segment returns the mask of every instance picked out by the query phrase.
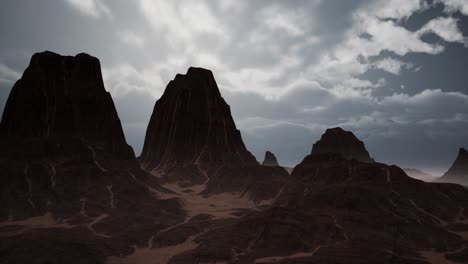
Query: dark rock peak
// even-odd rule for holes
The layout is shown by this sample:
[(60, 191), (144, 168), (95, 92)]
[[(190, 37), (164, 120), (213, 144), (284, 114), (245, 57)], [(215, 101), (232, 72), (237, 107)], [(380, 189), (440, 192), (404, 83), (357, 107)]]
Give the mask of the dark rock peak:
[(468, 174), (468, 153), (466, 149), (462, 148), (460, 148), (457, 156), (450, 170), (459, 172), (463, 172), (467, 174)]
[(464, 148), (463, 147), (459, 149), (458, 157), (459, 156), (461, 156), (468, 157), (468, 151)]
[(468, 185), (468, 153), (466, 149), (462, 148), (460, 148), (457, 156), (454, 162), (447, 172), (440, 178), (439, 177), (439, 181), (445, 181), (457, 183), (464, 185)]
[[(214, 91), (219, 94), (218, 88), (214, 78), (213, 74), (210, 70), (199, 67), (188, 67), (186, 74), (177, 73), (174, 79), (169, 83), (175, 83), (179, 84), (174, 89), (180, 88), (191, 89), (206, 89), (206, 91)], [(194, 81), (199, 81), (195, 83), (191, 83)], [(171, 89), (166, 89), (169, 91)], [(181, 84), (186, 84), (184, 85)]]
[(314, 144), (312, 150), (311, 154), (330, 153), (337, 153), (341, 155), (347, 159), (354, 159), (365, 162), (373, 162), (373, 161), (365, 147), (364, 143), (357, 138), (352, 132), (344, 130), (339, 127), (327, 129), (325, 133), (321, 136), (321, 139)]
[(23, 142), (29, 140), (53, 142), (59, 145), (77, 140), (91, 145), (95, 145), (108, 152), (124, 158), (134, 158), (133, 150), (126, 144), (122, 128), (111, 95), (105, 90), (103, 82), (99, 60), (89, 55), (82, 53), (75, 56), (63, 56), (49, 51), (33, 54), (28, 66), (20, 80), (15, 83), (7, 100), (0, 125), (0, 135), (10, 141)]
[(265, 157), (263, 162), (262, 163), (263, 166), (280, 166), (275, 155), (271, 152), (270, 151), (266, 151), (265, 153)]
[(229, 105), (223, 99), (211, 71), (200, 68), (189, 68), (186, 75), (178, 74), (167, 86), (162, 96), (156, 103), (146, 133), (145, 142), (140, 160), (144, 168), (151, 170), (157, 168), (161, 169), (173, 167), (177, 164), (196, 164), (206, 168), (214, 164), (239, 165), (258, 164), (254, 157), (246, 148), (232, 118)]

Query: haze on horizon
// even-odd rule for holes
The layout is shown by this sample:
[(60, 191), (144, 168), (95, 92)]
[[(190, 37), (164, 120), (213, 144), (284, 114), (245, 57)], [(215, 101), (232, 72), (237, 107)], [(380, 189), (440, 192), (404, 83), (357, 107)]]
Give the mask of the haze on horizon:
[(222, 94), (231, 108), (234, 118), (248, 149), (261, 161), (266, 150), (272, 150), (282, 165), (293, 165), (301, 161), (326, 128), (339, 126), (352, 131), (365, 142), (370, 154), (378, 161), (421, 169), (439, 176), (452, 164), (459, 147), (468, 146), (468, 59), (468, 2), (463, 0), (446, 0), (268, 1), (224, 0), (220, 1), (84, 0), (5, 0), (0, 11), (0, 108), (2, 112), (11, 87), (20, 77), (33, 53), (46, 50), (73, 55), (84, 51), (100, 59), (106, 88), (112, 94), (129, 144), (140, 154), (147, 125), (155, 102), (177, 73), (185, 73), (189, 66), (203, 67), (212, 70)]

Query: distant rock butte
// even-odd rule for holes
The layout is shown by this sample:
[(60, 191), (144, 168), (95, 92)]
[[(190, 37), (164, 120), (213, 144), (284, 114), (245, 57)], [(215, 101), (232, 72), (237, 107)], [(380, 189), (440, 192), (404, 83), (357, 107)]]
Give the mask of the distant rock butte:
[(265, 153), (265, 157), (263, 162), (262, 163), (263, 166), (280, 166), (275, 155), (271, 152), (270, 151), (266, 151)]
[(465, 148), (460, 148), (457, 156), (454, 162), (447, 172), (441, 177), (437, 181), (458, 183), (463, 185), (468, 186), (468, 152)]
[(359, 161), (366, 162), (373, 162), (373, 161), (365, 147), (364, 143), (355, 136), (352, 132), (346, 131), (339, 127), (334, 128), (326, 129), (326, 132), (322, 135), (320, 140), (316, 142), (313, 146), (311, 154), (328, 153), (333, 153), (340, 154), (343, 158), (348, 159), (355, 159)]
[[(69, 143), (76, 140), (95, 145), (111, 153), (116, 157), (127, 159), (135, 159), (132, 148), (126, 144), (122, 128), (111, 96), (104, 88), (99, 60), (89, 55), (82, 53), (75, 56), (64, 56), (47, 51), (33, 55), (28, 66), (20, 80), (15, 83), (7, 100), (0, 126), (0, 134), (2, 138), (17, 143), (28, 141), (37, 143), (44, 142)], [(46, 148), (53, 148), (52, 144)]]
[(185, 75), (177, 74), (174, 80), (170, 81), (162, 97), (156, 102), (147, 130), (143, 150), (139, 160), (143, 167), (148, 170), (158, 169), (163, 170), (186, 164), (195, 164), (206, 170), (214, 165), (227, 164), (239, 166), (259, 164), (254, 157), (246, 148), (232, 118), (229, 105), (223, 99), (211, 71), (201, 68), (190, 67)]

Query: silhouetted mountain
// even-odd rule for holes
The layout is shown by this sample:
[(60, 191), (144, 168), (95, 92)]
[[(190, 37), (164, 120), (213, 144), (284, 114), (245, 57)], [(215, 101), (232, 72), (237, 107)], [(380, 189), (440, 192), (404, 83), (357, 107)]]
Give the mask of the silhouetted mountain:
[[(433, 251), (443, 261), (444, 257), (462, 262), (468, 261), (466, 248), (468, 225), (468, 190), (459, 185), (438, 183), (428, 183), (408, 177), (402, 169), (375, 162), (371, 163), (347, 159), (336, 153), (313, 153), (305, 158), (294, 170), (288, 183), (282, 191), (271, 208), (234, 220), (228, 224), (214, 228), (195, 240), (199, 247), (171, 259), (170, 263), (226, 262), (231, 263), (404, 263), (429, 263), (424, 261), (427, 252)], [(327, 141), (332, 145), (338, 143)]]
[(441, 177), (436, 181), (445, 182), (451, 182), (461, 184), (465, 186), (468, 186), (468, 152), (465, 148), (460, 148), (457, 156), (454, 162), (447, 172)]
[(280, 166), (275, 155), (271, 152), (266, 150), (264, 159), (262, 163), (262, 166)]
[[(133, 149), (126, 144), (120, 121), (110, 94), (105, 91), (98, 59), (83, 53), (79, 54), (74, 57), (59, 55), (48, 51), (32, 55), (30, 63), (20, 80), (17, 81), (12, 89), (7, 101), (0, 126), (0, 136), (9, 140), (14, 146), (13, 150), (24, 145), (38, 155), (50, 155), (58, 151), (65, 151), (69, 144), (80, 141), (85, 144), (94, 145), (118, 158), (130, 159), (134, 158)], [(53, 146), (53, 141), (60, 142), (62, 146)], [(21, 150), (21, 155), (26, 154)], [(51, 143), (46, 145), (45, 141)]]
[(425, 181), (429, 181), (430, 182), (435, 180), (436, 178), (436, 177), (430, 174), (420, 170), (412, 168), (403, 168), (403, 169), (407, 175), (413, 178)]
[(229, 105), (223, 99), (211, 71), (205, 69), (190, 67), (185, 75), (177, 74), (174, 80), (170, 81), (160, 99), (156, 103), (147, 130), (142, 154), (139, 158), (142, 167), (156, 175), (164, 182), (176, 182), (182, 186), (206, 183), (205, 195), (219, 193), (228, 191), (246, 194), (253, 199), (269, 199), (275, 196), (283, 184), (288, 175), (286, 171), (281, 168), (271, 168), (261, 167), (253, 156), (246, 148), (232, 118)]
[(341, 155), (346, 159), (355, 159), (364, 162), (373, 162), (373, 161), (365, 147), (363, 142), (358, 139), (352, 132), (346, 131), (339, 127), (327, 129), (325, 133), (322, 135), (321, 139), (314, 144), (312, 150), (311, 154), (326, 153), (337, 153)]
[(163, 170), (176, 166), (183, 166), (187, 164), (197, 164), (203, 169), (208, 169), (214, 165), (225, 164), (230, 164), (239, 166), (257, 164), (255, 158), (245, 147), (240, 134), (235, 125), (231, 115), (230, 108), (221, 96), (211, 70), (190, 67), (185, 75), (177, 74), (174, 80), (170, 81), (162, 97), (156, 102), (146, 134), (144, 147), (140, 159), (142, 166), (148, 170), (158, 169)]
[[(468, 260), (468, 190), (457, 184), (445, 183), (428, 183), (408, 177), (402, 169), (375, 162), (371, 159), (362, 142), (351, 133), (338, 128), (327, 130), (308, 156), (294, 168), (291, 176), (280, 166), (261, 166), (245, 147), (232, 119), (229, 108), (222, 98), (210, 71), (190, 67), (186, 75), (177, 75), (156, 104), (147, 132), (141, 162), (152, 174), (143, 171), (126, 143), (111, 96), (104, 90), (98, 60), (84, 53), (70, 58), (47, 52), (34, 55), (30, 65), (11, 92), (0, 126), (0, 238), (0, 263), (163, 263), (180, 264), (211, 263), (249, 264), (260, 263), (393, 263), (420, 264), (437, 261), (427, 259), (429, 253), (437, 255), (441, 261), (448, 259), (465, 264)], [(462, 149), (452, 171), (463, 171), (467, 153)]]
[(141, 170), (131, 148), (126, 144), (121, 125), (110, 94), (104, 90), (98, 59), (85, 54), (79, 54), (75, 57), (63, 56), (50, 52), (34, 54), (22, 78), (16, 82), (9, 96), (0, 125), (0, 189), (1, 193), (0, 208), (0, 221), (10, 229), (0, 229), (2, 262), (10, 263), (102, 263), (107, 255), (127, 254), (133, 250), (132, 245), (147, 245), (148, 235), (184, 219), (185, 214), (177, 199), (159, 199), (155, 198), (170, 191), (161, 187), (153, 176)]

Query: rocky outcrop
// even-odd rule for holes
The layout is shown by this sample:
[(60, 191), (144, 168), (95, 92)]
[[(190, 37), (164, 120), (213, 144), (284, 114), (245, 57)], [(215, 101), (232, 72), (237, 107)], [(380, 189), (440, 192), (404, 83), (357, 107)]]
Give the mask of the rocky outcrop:
[(468, 152), (465, 148), (460, 148), (457, 156), (454, 162), (447, 172), (441, 177), (437, 181), (444, 182), (451, 182), (461, 184), (465, 186), (468, 186)]
[(154, 177), (141, 169), (130, 147), (126, 144), (121, 125), (110, 94), (104, 89), (98, 59), (89, 55), (63, 56), (50, 52), (34, 54), (22, 77), (14, 86), (8, 99), (0, 125), (0, 194), (0, 228), (2, 260), (9, 263), (102, 263), (107, 255), (131, 254), (134, 245), (146, 246), (148, 239), (157, 232), (184, 219), (185, 213), (177, 199), (157, 199), (170, 192), (161, 186)]
[(325, 133), (322, 135), (321, 139), (314, 144), (312, 150), (311, 154), (328, 153), (335, 153), (339, 154), (346, 159), (355, 159), (364, 162), (373, 162), (373, 161), (365, 147), (363, 142), (358, 139), (352, 132), (346, 131), (339, 127), (327, 129)]
[(196, 164), (205, 170), (217, 165), (226, 164), (240, 166), (258, 164), (254, 157), (246, 148), (232, 118), (229, 105), (225, 102), (221, 95), (211, 71), (205, 69), (190, 67), (185, 75), (177, 74), (174, 80), (170, 81), (162, 97), (156, 102), (146, 133), (145, 141), (142, 153), (139, 159), (143, 167), (148, 170), (166, 170), (176, 166), (183, 166), (189, 164)]
[(278, 196), (274, 205), (262, 212), (254, 213), (206, 232), (195, 240), (198, 247), (172, 258), (170, 263), (222, 262), (239, 263), (424, 263), (425, 253), (433, 249), (432, 254), (440, 256), (440, 261), (456, 260), (461, 263), (467, 261), (465, 246), (467, 242), (466, 233), (468, 229), (468, 190), (456, 184), (428, 183), (408, 177), (402, 169), (375, 162), (371, 163), (345, 158), (340, 153), (312, 153), (295, 167), (289, 182)]
[(280, 166), (275, 155), (271, 152), (266, 150), (264, 159), (262, 163), (262, 166)]
[[(240, 193), (252, 199), (269, 199), (275, 196), (286, 180), (288, 173), (282, 168), (271, 169), (260, 166), (252, 154), (247, 150), (231, 115), (230, 107), (223, 99), (211, 71), (205, 69), (190, 67), (185, 75), (177, 74), (174, 80), (170, 81), (163, 95), (156, 103), (146, 132), (145, 143), (139, 160), (143, 168), (151, 172), (164, 182), (177, 183), (182, 186), (206, 183), (207, 187), (203, 194), (208, 195), (227, 191)], [(261, 181), (264, 187), (254, 188)], [(268, 195), (264, 190), (269, 190)]]
[[(14, 146), (9, 151), (22, 150), (23, 145), (38, 155), (52, 155), (58, 151), (73, 152), (75, 143), (79, 141), (102, 149), (116, 157), (124, 159), (134, 159), (133, 149), (126, 144), (122, 128), (111, 95), (105, 90), (101, 74), (100, 64), (97, 58), (82, 53), (75, 56), (63, 56), (48, 51), (32, 55), (30, 63), (20, 80), (15, 83), (8, 98), (0, 125), (0, 138), (7, 138)], [(60, 142), (60, 146), (54, 144)]]

